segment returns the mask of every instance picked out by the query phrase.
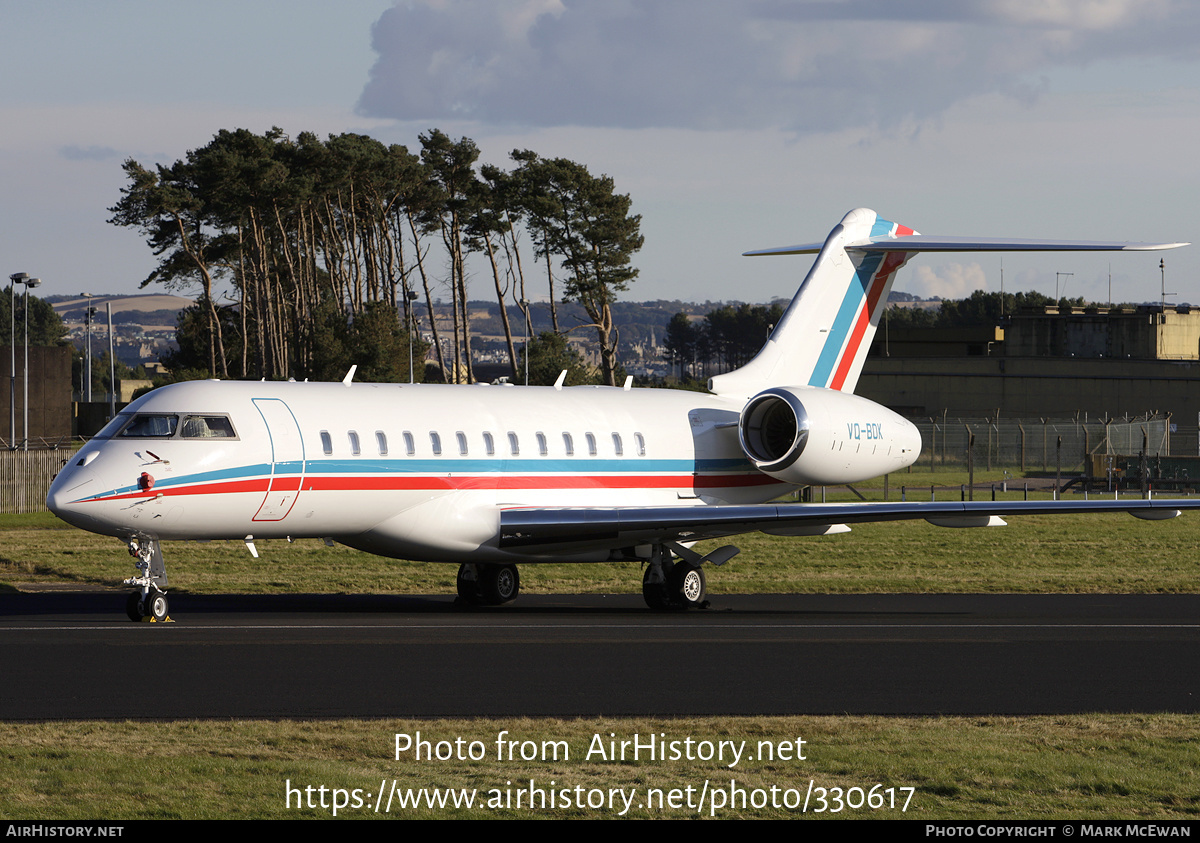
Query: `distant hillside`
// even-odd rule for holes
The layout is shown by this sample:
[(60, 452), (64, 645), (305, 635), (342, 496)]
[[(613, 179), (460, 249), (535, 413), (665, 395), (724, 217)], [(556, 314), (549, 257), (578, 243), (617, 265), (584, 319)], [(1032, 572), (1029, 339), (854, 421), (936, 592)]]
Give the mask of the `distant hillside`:
[[(91, 297), (90, 302), (101, 314), (105, 313), (106, 304), (111, 302), (115, 322), (174, 325), (179, 311), (192, 305), (193, 301), (185, 297), (161, 294), (152, 294), (129, 296), (98, 294)], [(89, 301), (88, 297), (56, 295), (44, 297), (65, 322), (83, 322)], [(127, 318), (132, 312), (149, 318)]]

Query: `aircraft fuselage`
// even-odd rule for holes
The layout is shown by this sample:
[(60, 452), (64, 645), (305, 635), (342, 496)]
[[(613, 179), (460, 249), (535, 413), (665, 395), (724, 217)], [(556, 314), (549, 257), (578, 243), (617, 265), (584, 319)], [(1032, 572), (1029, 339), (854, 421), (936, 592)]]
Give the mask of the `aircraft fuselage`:
[[(563, 558), (547, 548), (536, 558), (498, 548), (500, 511), (516, 507), (700, 506), (767, 502), (797, 485), (758, 471), (739, 445), (738, 424), (743, 401), (679, 390), (539, 387), (197, 381), (161, 388), (131, 404), (101, 435), (84, 446), (54, 482), (49, 497), (51, 509), (77, 527), (122, 538), (216, 539), (328, 537), (383, 556), (449, 562)], [(856, 398), (853, 415), (813, 426), (811, 450), (847, 483), (910, 465), (920, 448), (913, 426), (883, 408)], [(890, 453), (885, 440), (899, 436), (908, 442), (906, 453)]]

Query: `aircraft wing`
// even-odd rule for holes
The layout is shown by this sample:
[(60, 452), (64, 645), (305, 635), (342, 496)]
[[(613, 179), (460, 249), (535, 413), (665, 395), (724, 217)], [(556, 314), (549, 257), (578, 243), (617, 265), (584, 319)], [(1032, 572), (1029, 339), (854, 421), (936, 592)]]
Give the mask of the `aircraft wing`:
[(784, 535), (819, 535), (829, 528), (856, 523), (924, 519), (939, 526), (964, 527), (1003, 525), (1002, 517), (1015, 515), (1123, 512), (1148, 520), (1164, 520), (1178, 516), (1183, 510), (1200, 509), (1200, 498), (1170, 499), (1095, 499), (1085, 500), (977, 502), (927, 502), (816, 504), (808, 503), (658, 507), (564, 508), (512, 508), (501, 511), (499, 547), (503, 549), (556, 548), (582, 550), (670, 541), (686, 542), (758, 531)]

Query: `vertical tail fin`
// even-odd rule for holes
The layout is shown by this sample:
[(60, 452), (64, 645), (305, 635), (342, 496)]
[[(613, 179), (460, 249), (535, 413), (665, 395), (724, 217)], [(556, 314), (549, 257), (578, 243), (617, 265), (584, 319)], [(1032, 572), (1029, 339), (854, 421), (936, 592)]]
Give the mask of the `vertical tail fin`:
[(857, 209), (847, 214), (822, 243), (746, 254), (800, 254), (818, 252), (818, 257), (761, 352), (743, 368), (711, 378), (709, 386), (714, 393), (747, 398), (772, 385), (804, 385), (853, 392), (897, 271), (914, 253), (901, 251), (864, 251), (851, 246), (871, 240), (900, 238), (917, 234), (911, 229), (883, 219), (871, 210)]

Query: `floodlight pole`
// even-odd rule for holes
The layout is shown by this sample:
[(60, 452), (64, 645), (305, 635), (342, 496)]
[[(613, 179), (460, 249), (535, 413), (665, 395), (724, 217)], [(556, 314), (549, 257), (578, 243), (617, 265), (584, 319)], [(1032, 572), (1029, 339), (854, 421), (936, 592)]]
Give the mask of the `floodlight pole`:
[(9, 449), (14, 451), (16, 447), (15, 378), (16, 374), (15, 361), (15, 283), (23, 283), (28, 277), (28, 273), (19, 272), (10, 275), (10, 432)]
[(85, 389), (84, 402), (90, 404), (92, 400), (92, 376), (91, 372), (92, 354), (91, 329), (93, 314), (91, 304), (92, 294), (88, 293), (81, 294), (86, 298), (87, 306), (85, 314), (86, 342), (84, 383)]
[(29, 401), (28, 397), (29, 367), (28, 309), (29, 303), (29, 288), (40, 286), (41, 281), (37, 278), (27, 278), (25, 282), (24, 305), (24, 352), (23, 397), (23, 450), (28, 451), (29, 439)]

